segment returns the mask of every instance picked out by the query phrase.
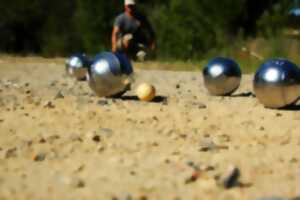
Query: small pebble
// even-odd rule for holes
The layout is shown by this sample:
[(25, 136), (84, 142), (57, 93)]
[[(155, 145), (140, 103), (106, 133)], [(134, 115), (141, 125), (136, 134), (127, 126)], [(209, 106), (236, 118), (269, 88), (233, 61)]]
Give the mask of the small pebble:
[(46, 143), (46, 139), (42, 138), (39, 140), (39, 143), (43, 144)]
[(54, 98), (55, 100), (58, 99), (63, 99), (64, 97), (64, 96), (60, 90), (55, 96)]
[(5, 158), (7, 159), (12, 158), (17, 156), (17, 148), (10, 148), (12, 149), (8, 149), (5, 154)]
[(139, 197), (138, 200), (148, 200), (148, 197), (143, 195)]
[(97, 143), (101, 141), (101, 137), (98, 135), (96, 135), (92, 137), (92, 140)]
[(32, 160), (36, 162), (40, 162), (45, 160), (46, 156), (46, 154), (41, 153), (33, 155)]
[(99, 147), (98, 147), (97, 151), (100, 153), (104, 151), (105, 151), (105, 146), (101, 146)]
[(14, 87), (17, 89), (23, 88), (21, 87), (23, 86), (19, 86), (21, 85), (14, 83), (16, 84), (11, 85)]
[[(296, 158), (292, 158), (290, 161), (290, 163), (298, 163), (298, 159)], [(300, 199), (299, 198), (299, 200), (300, 200)]]
[(200, 146), (199, 151), (205, 152), (219, 150), (228, 150), (229, 148), (228, 146), (222, 145), (216, 145), (214, 141), (208, 138), (204, 139), (206, 140), (200, 142)]
[(73, 183), (76, 188), (84, 188), (85, 186), (85, 182), (83, 180), (79, 179), (73, 181), (75, 182)]
[(192, 102), (192, 105), (198, 107), (198, 109), (206, 109), (207, 107), (204, 103), (198, 102)]
[(200, 146), (200, 147), (199, 151), (206, 152), (216, 149), (216, 145), (212, 140), (206, 139), (203, 141), (201, 141)]
[(199, 166), (198, 166), (192, 161), (188, 161), (186, 164), (190, 167), (197, 171), (199, 170)]
[(218, 137), (220, 141), (221, 142), (225, 142), (223, 143), (227, 142), (230, 142), (231, 141), (231, 137), (229, 135), (223, 134), (224, 135), (219, 135), (219, 137)]
[(53, 81), (48, 85), (52, 87), (57, 86), (55, 85), (59, 82), (57, 81)]
[(99, 100), (97, 103), (97, 104), (102, 106), (107, 105), (108, 105), (108, 101), (106, 100)]
[(68, 87), (68, 83), (61, 83), (61, 86), (66, 87)]
[(238, 184), (238, 180), (240, 176), (240, 171), (237, 167), (233, 166), (230, 166), (226, 173), (225, 174), (221, 179), (220, 182), (221, 186), (225, 188), (225, 189), (229, 189), (237, 185)]
[(199, 171), (194, 171), (190, 177), (189, 177), (185, 180), (185, 184), (189, 184), (197, 181), (199, 177)]
[(53, 141), (60, 139), (60, 136), (58, 135), (52, 135), (50, 136), (46, 139), (49, 143), (55, 142)]
[(110, 199), (113, 200), (119, 200), (119, 198), (115, 196), (114, 196)]
[(63, 176), (59, 177), (60, 181), (64, 184), (69, 186), (73, 188), (84, 188), (86, 184), (85, 183), (82, 179), (75, 177), (68, 177)]
[(201, 171), (214, 171), (215, 169), (215, 167), (214, 166), (206, 165), (201, 165), (200, 168)]
[(111, 137), (113, 134), (113, 130), (108, 128), (100, 128), (99, 133), (100, 131), (100, 134), (107, 137)]
[(55, 108), (55, 105), (50, 101), (48, 101), (44, 103), (43, 107), (46, 108)]
[(83, 171), (85, 169), (85, 165), (83, 164), (84, 165), (80, 165), (80, 166), (76, 168), (74, 172), (78, 173)]
[(158, 116), (154, 116), (151, 118), (155, 121), (159, 121), (160, 120), (156, 117)]
[(130, 171), (130, 175), (133, 176), (137, 175), (136, 174), (136, 172), (134, 171)]

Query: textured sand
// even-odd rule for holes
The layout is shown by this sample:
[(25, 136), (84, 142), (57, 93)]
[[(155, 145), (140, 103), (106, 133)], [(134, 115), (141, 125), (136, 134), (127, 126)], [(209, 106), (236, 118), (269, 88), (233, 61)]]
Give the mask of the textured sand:
[[(123, 99), (114, 100), (95, 97), (85, 82), (79, 83), (64, 76), (63, 60), (47, 60), (36, 58), (29, 59), (11, 58), (0, 58), (0, 200), (25, 199), (81, 199), (143, 200), (147, 199), (160, 200), (190, 200), (194, 199), (217, 200), (254, 199), (265, 196), (279, 196), (290, 198), (300, 195), (300, 110), (267, 110), (252, 96), (247, 94), (252, 91), (252, 75), (245, 75), (240, 88), (233, 97), (210, 97), (203, 86), (201, 72), (177, 72), (136, 70), (136, 80), (133, 89), (141, 82), (147, 82), (156, 86), (159, 97), (156, 102), (148, 103), (137, 101), (133, 92), (127, 93)], [(219, 177), (225, 176), (228, 166), (237, 166), (241, 171), (240, 184), (231, 189), (225, 189), (218, 185)]]

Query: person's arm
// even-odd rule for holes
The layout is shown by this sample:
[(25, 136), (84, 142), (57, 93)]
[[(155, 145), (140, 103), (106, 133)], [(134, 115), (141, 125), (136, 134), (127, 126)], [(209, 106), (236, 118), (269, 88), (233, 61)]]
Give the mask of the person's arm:
[(113, 28), (112, 35), (112, 52), (116, 52), (117, 50), (117, 37), (120, 30), (118, 26), (114, 26)]

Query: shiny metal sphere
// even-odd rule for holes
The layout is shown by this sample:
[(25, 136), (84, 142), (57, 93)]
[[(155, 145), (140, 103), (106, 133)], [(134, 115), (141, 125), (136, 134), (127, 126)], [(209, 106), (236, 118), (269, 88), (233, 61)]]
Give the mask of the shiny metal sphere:
[(84, 80), (86, 77), (87, 72), (91, 62), (88, 57), (84, 54), (73, 54), (66, 62), (66, 71), (68, 75), (77, 79), (78, 80)]
[(131, 75), (133, 74), (133, 70), (132, 66), (130, 62), (124, 54), (118, 53), (105, 52), (96, 56), (89, 70), (88, 77), (88, 82), (90, 87), (98, 96), (103, 97), (110, 97), (118, 95), (122, 95), (127, 90), (131, 83)]
[(236, 62), (228, 58), (219, 57), (212, 59), (203, 70), (204, 81), (205, 87), (206, 87), (210, 94), (217, 96), (224, 96), (232, 94), (239, 87), (241, 80), (241, 71), (239, 66)]
[(257, 97), (261, 103), (267, 107), (272, 108), (282, 108), (295, 103), (299, 99), (300, 93), (300, 71), (298, 67), (293, 63), (287, 60), (283, 59), (273, 59), (263, 63), (258, 70), (255, 75), (254, 82), (254, 90)]

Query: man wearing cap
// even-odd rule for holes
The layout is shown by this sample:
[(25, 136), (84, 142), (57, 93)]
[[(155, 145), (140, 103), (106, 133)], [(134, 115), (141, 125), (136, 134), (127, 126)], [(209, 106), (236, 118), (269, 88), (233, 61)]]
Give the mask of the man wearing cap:
[(155, 34), (151, 25), (146, 17), (137, 11), (135, 0), (125, 0), (125, 12), (121, 14), (116, 18), (113, 29), (112, 34), (112, 52), (120, 51), (124, 52), (129, 56), (136, 59), (144, 60), (147, 50), (155, 50)]

